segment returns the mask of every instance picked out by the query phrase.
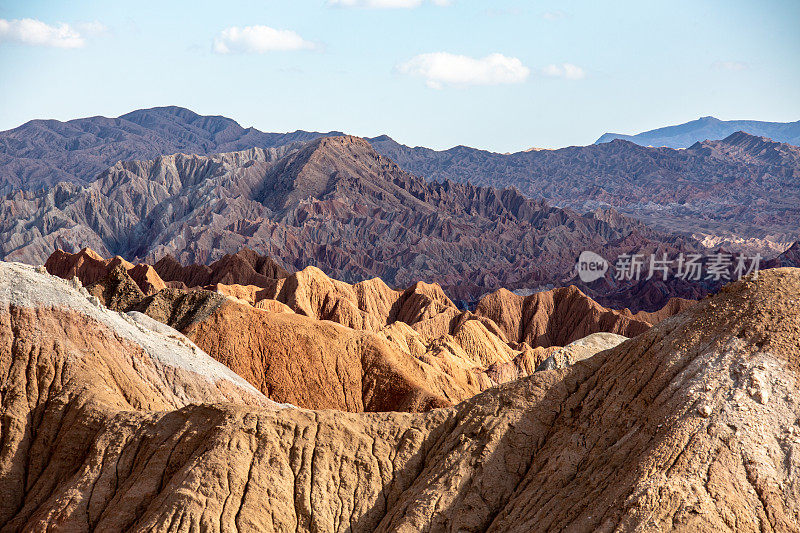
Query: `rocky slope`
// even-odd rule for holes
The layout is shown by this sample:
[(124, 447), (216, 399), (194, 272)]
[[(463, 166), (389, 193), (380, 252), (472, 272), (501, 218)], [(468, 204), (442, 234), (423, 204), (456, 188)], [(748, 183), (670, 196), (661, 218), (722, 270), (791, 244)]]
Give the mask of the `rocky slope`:
[[(79, 481), (81, 460), (98, 447), (104, 447), (102, 434), (140, 424), (143, 430), (158, 412), (165, 413), (201, 403), (233, 402), (244, 407), (272, 410), (280, 408), (235, 373), (210, 358), (181, 334), (138, 313), (121, 314), (99, 307), (71, 284), (22, 264), (0, 263), (0, 365), (3, 377), (0, 387), (2, 446), (0, 454), (0, 521), (4, 531), (20, 530), (37, 509), (54, 504), (53, 494), (69, 485), (73, 475), (79, 493), (90, 488)], [(119, 479), (105, 473), (97, 485), (96, 500), (85, 499), (80, 520), (82, 528)], [(140, 479), (138, 489), (144, 492), (158, 490), (158, 478)], [(116, 474), (121, 474), (137, 465), (125, 459)], [(70, 527), (68, 518), (51, 520), (50, 526)], [(119, 440), (106, 451), (124, 453)]]
[(477, 305), (475, 313), (493, 320), (509, 340), (534, 346), (563, 346), (593, 333), (600, 332), (616, 333), (630, 337), (638, 335), (649, 329), (652, 324), (632, 317), (629, 313), (623, 313), (605, 308), (586, 296), (575, 285), (537, 293), (526, 297), (522, 297), (502, 289), (481, 299)]
[[(377, 325), (380, 318), (354, 308), (354, 314), (334, 312), (321, 317), (322, 309), (310, 308), (311, 302), (330, 301), (334, 296), (323, 291), (336, 285), (352, 290), (349, 285), (331, 280), (312, 267), (296, 275), (310, 282), (298, 290), (305, 298), (303, 302), (288, 296), (298, 312), (277, 300), (264, 298), (263, 289), (259, 299), (247, 301), (244, 297), (249, 286), (217, 284), (209, 287), (215, 291), (168, 288), (146, 297), (122, 266), (117, 266), (104, 278), (88, 286), (86, 290), (102, 304), (121, 312), (141, 313), (182, 332), (215, 359), (225, 364), (273, 400), (310, 408), (352, 411), (422, 411), (464, 400), (493, 385), (532, 373), (548, 352), (524, 346), (512, 348), (476, 321), (451, 327), (454, 308), (442, 310), (420, 293), (409, 296), (407, 309), (417, 308), (412, 325), (396, 321), (384, 328)], [(347, 301), (341, 300), (333, 307), (346, 310)], [(497, 365), (510, 366), (501, 371)], [(422, 320), (433, 314), (433, 320)]]
[(572, 208), (584, 212), (606, 205), (664, 231), (698, 236), (715, 247), (722, 246), (732, 250), (744, 249), (773, 255), (786, 244), (797, 240), (800, 223), (800, 189), (797, 185), (800, 174), (800, 148), (747, 134), (735, 133), (722, 140), (699, 142), (686, 149), (650, 148), (622, 140), (588, 146), (504, 154), (493, 153), (466, 147), (457, 147), (443, 151), (401, 145), (387, 137), (371, 139), (374, 148), (409, 172), (434, 180), (468, 181), (477, 185), (501, 187), (512, 185), (530, 197), (545, 199), (553, 205)]
[[(585, 249), (602, 251), (610, 257), (633, 250), (645, 253), (693, 249), (691, 242), (652, 231), (642, 224), (604, 209), (585, 216), (526, 198), (513, 189), (495, 189), (451, 182), (429, 183), (400, 170), (393, 162), (377, 154), (365, 140), (352, 137), (327, 137), (300, 147), (230, 153), (211, 157), (175, 155), (148, 161), (117, 163), (86, 188), (63, 183), (46, 192), (13, 194), (0, 201), (0, 252), (5, 258), (35, 263), (42, 261), (57, 247), (73, 253), (88, 245), (105, 257), (117, 255), (153, 264), (167, 255), (174, 257), (155, 264), (166, 279), (180, 279), (176, 262), (206, 264), (249, 247), (271, 257), (290, 271), (313, 265), (344, 281), (354, 282), (379, 276), (391, 286), (407, 286), (421, 279), (438, 282), (453, 299), (473, 301), (489, 290), (560, 285), (574, 277), (575, 258)], [(696, 293), (674, 292), (671, 286), (647, 303), (648, 309), (659, 309), (670, 296), (698, 297)], [(613, 282), (601, 288), (610, 294), (624, 289)], [(211, 275), (205, 275), (204, 281), (221, 281)], [(593, 291), (592, 297), (603, 298), (606, 293)], [(690, 290), (705, 293), (702, 284)], [(636, 306), (637, 301), (623, 302), (623, 306)]]
[(769, 268), (790, 267), (800, 264), (800, 241), (797, 241), (777, 257), (765, 263), (764, 267)]
[[(188, 531), (192, 530), (333, 531), (490, 531), (577, 530), (797, 531), (800, 518), (800, 468), (797, 461), (799, 404), (797, 347), (800, 342), (800, 270), (780, 269), (763, 273), (757, 281), (740, 282), (625, 343), (566, 368), (548, 371), (484, 392), (456, 406), (423, 413), (357, 414), (245, 405), (238, 403), (167, 406), (129, 400), (127, 379), (107, 383), (64, 379), (64, 369), (76, 368), (91, 351), (87, 346), (60, 347), (71, 337), (55, 328), (55, 335), (18, 337), (13, 310), (3, 320), (1, 351), (3, 366), (19, 370), (0, 373), (4, 438), (0, 519), (7, 530), (31, 529)], [(4, 294), (23, 302), (41, 281), (31, 275), (2, 285)], [(28, 313), (27, 330), (34, 330), (50, 320), (37, 302), (38, 313)], [(77, 293), (61, 291), (52, 298), (85, 299)], [(170, 385), (181, 391), (187, 379), (180, 373)], [(40, 364), (29, 364), (33, 353)]]
[[(411, 173), (433, 180), (449, 180), (503, 188), (513, 184), (531, 198), (544, 198), (553, 205), (585, 212), (607, 205), (666, 232), (693, 235), (714, 247), (739, 248), (775, 255), (798, 238), (797, 184), (797, 123), (778, 124), (749, 121), (724, 122), (708, 117), (686, 124), (653, 132), (657, 137), (621, 139), (590, 146), (500, 154), (459, 146), (443, 152), (403, 146), (384, 135), (369, 140), (377, 150)], [(178, 152), (205, 155), (260, 148), (267, 149), (307, 142), (319, 137), (342, 134), (302, 132), (279, 134), (261, 132), (221, 116), (202, 116), (176, 106), (135, 111), (114, 119), (94, 117), (65, 122), (36, 120), (0, 134), (0, 194), (34, 190), (64, 181), (87, 185), (119, 161), (153, 159)], [(740, 143), (764, 145), (757, 150), (795, 155), (788, 157), (752, 157), (738, 148)], [(702, 145), (707, 138), (723, 149), (709, 151)], [(734, 134), (742, 129), (750, 140), (743, 141)], [(635, 144), (669, 145), (673, 148), (651, 148)]]
[[(674, 306), (649, 322), (625, 312), (605, 309), (573, 287), (544, 292), (525, 299), (503, 290), (484, 298), (475, 313), (460, 311), (438, 285), (419, 282), (404, 291), (391, 289), (377, 278), (352, 285), (330, 278), (313, 266), (282, 279), (267, 279), (262, 286), (217, 283), (193, 290), (166, 288), (147, 297), (123, 266), (118, 265), (99, 281), (91, 269), (64, 269), (63, 265), (84, 265), (86, 257), (108, 264), (89, 249), (75, 254), (56, 252), (47, 263), (50, 273), (86, 281), (88, 292), (109, 308), (123, 312), (139, 312), (181, 331), (207, 353), (242, 376), (271, 399), (309, 408), (332, 408), (356, 412), (396, 410), (421, 411), (462, 401), (488, 388), (532, 374), (560, 346), (597, 332), (613, 332), (631, 336), (645, 332), (656, 320), (678, 312), (682, 306)], [(612, 334), (614, 341), (592, 346), (591, 354), (617, 344), (627, 337)]]
[(176, 282), (188, 287), (204, 286), (215, 284), (226, 284), (253, 285), (262, 286), (271, 280), (288, 277), (289, 273), (270, 256), (262, 256), (247, 247), (232, 254), (226, 255), (209, 265), (190, 265), (185, 267), (171, 256), (165, 256), (152, 266), (163, 280), (170, 282)]
[(111, 259), (105, 259), (90, 248), (84, 248), (79, 253), (71, 254), (58, 249), (50, 255), (44, 265), (45, 269), (51, 274), (69, 280), (77, 277), (83, 285), (91, 285), (105, 278), (116, 268), (123, 268), (144, 295), (153, 294), (167, 287), (167, 285), (159, 274), (152, 266), (144, 264), (135, 265), (118, 256)]
[(147, 315), (176, 327), (212, 356), (242, 376), (271, 399), (307, 408), (332, 409), (355, 412), (372, 411), (424, 411), (437, 407), (448, 406), (471, 396), (492, 385), (485, 376), (481, 387), (473, 378), (481, 375), (480, 369), (463, 369), (460, 373), (446, 372), (438, 365), (431, 365), (398, 348), (384, 337), (371, 332), (357, 331), (340, 325), (286, 312), (274, 313), (202, 291), (187, 294), (176, 290), (167, 290), (139, 303), (134, 307)]
[(252, 128), (244, 128), (231, 119), (219, 116), (202, 116), (183, 108), (171, 106), (134, 111), (116, 118), (92, 117), (62, 122), (55, 120), (34, 120), (8, 131), (0, 132), (0, 192), (5, 193), (15, 190), (34, 190), (64, 181), (87, 184), (94, 180), (102, 171), (120, 161), (138, 159), (153, 159), (159, 156), (177, 153), (206, 154), (237, 151), (252, 148), (271, 148), (296, 142), (306, 142), (323, 135), (340, 134), (334, 131), (327, 134), (299, 131), (283, 134), (262, 132)]
[(751, 135), (767, 137), (787, 144), (800, 145), (800, 121), (784, 123), (747, 120), (735, 120), (725, 121), (709, 116), (682, 124), (664, 127), (632, 135), (627, 135), (612, 133), (606, 133), (599, 138), (596, 143), (610, 142), (616, 139), (622, 139), (644, 146), (663, 146), (673, 148), (686, 148), (704, 140), (718, 140), (740, 131), (744, 131)]

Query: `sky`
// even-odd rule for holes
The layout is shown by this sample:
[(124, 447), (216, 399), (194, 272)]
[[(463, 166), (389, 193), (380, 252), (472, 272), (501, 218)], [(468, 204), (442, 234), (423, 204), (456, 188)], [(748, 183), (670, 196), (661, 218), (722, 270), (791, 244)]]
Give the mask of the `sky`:
[(341, 131), (362, 136), (389, 135), (403, 144), (443, 149), (461, 144), (500, 152), (590, 144), (605, 132), (634, 133), (708, 116), (784, 122), (800, 120), (800, 0), (653, 1), (365, 0), (88, 1), (0, 0), (0, 131), (36, 118), (69, 119), (96, 115), (117, 116), (136, 109), (175, 104), (202, 114), (226, 116), (264, 131)]

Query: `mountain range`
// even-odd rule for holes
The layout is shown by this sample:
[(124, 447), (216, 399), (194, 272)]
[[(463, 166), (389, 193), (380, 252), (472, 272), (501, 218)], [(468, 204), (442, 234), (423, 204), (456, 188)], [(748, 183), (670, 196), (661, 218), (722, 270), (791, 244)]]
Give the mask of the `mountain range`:
[(756, 250), (766, 254), (780, 251), (797, 239), (800, 214), (800, 148), (743, 133), (735, 133), (722, 140), (699, 142), (684, 150), (645, 147), (623, 140), (581, 147), (499, 154), (462, 146), (443, 151), (401, 145), (386, 136), (370, 140), (374, 147), (409, 172), (433, 180), (468, 181), (475, 184), (499, 187), (513, 186), (529, 197), (545, 199), (553, 205), (585, 212), (608, 206), (666, 232), (692, 235), (713, 245)]
[(220, 116), (202, 116), (184, 108), (169, 106), (134, 111), (116, 118), (90, 117), (63, 122), (55, 120), (33, 120), (11, 130), (0, 132), (0, 192), (6, 193), (16, 189), (33, 190), (65, 181), (88, 185), (105, 169), (122, 160), (149, 159), (176, 153), (203, 154), (238, 151), (253, 147), (270, 148), (297, 142), (306, 142), (324, 134), (301, 131), (289, 133), (266, 133), (253, 128), (244, 128), (231, 119)]
[(711, 116), (707, 116), (681, 124), (659, 128), (632, 135), (605, 133), (597, 140), (595, 144), (610, 142), (616, 139), (623, 139), (644, 146), (648, 146), (676, 148), (687, 148), (697, 142), (722, 139), (738, 131), (742, 131), (755, 136), (766, 137), (778, 142), (800, 145), (800, 121), (784, 123), (749, 120), (735, 120), (723, 121)]
[[(343, 281), (356, 282), (378, 276), (392, 286), (407, 286), (425, 278), (440, 283), (451, 297), (469, 302), (496, 288), (523, 289), (560, 285), (574, 277), (575, 260), (582, 250), (594, 250), (612, 257), (633, 251), (677, 254), (698, 249), (693, 241), (657, 232), (636, 221), (604, 210), (584, 215), (524, 197), (518, 191), (451, 182), (429, 182), (405, 172), (360, 137), (323, 137), (305, 144), (205, 156), (176, 154), (147, 161), (120, 161), (87, 186), (62, 182), (48, 190), (18, 191), (0, 201), (1, 257), (40, 265), (56, 247), (72, 253), (89, 246), (104, 255), (156, 262), (167, 256), (180, 263), (210, 263), (247, 246), (268, 255), (290, 271), (312, 265)], [(659, 308), (672, 296), (695, 298), (704, 295), (703, 284), (662, 287), (653, 298), (639, 298), (647, 309)], [(610, 278), (610, 284), (597, 283), (586, 291), (601, 301), (625, 287)], [(640, 309), (638, 302), (624, 300), (622, 305)]]
[[(503, 155), (462, 147), (440, 152), (400, 145), (386, 136), (369, 139), (331, 133), (269, 134), (174, 107), (138, 111), (115, 119), (93, 118), (67, 122), (36, 121), (0, 135), (0, 306), (0, 531), (258, 531), (339, 532), (722, 531), (800, 533), (800, 267), (800, 241), (783, 245), (797, 236), (800, 148), (743, 132), (677, 149), (644, 147), (622, 139), (590, 146)], [(615, 276), (614, 263), (632, 255), (698, 256), (705, 278), (681, 280), (674, 263), (648, 280)], [(734, 282), (712, 277), (713, 258), (748, 249), (776, 249), (759, 271)]]
[[(698, 141), (684, 150), (644, 147), (622, 139), (589, 146), (500, 154), (462, 146), (442, 151), (400, 145), (386, 135), (368, 139), (375, 149), (408, 172), (431, 181), (454, 181), (501, 188), (513, 186), (530, 198), (547, 200), (554, 207), (571, 208), (581, 213), (608, 206), (665, 232), (691, 235), (709, 245), (760, 252), (768, 256), (778, 253), (798, 239), (800, 187), (800, 148), (751, 134), (733, 133), (721, 140), (722, 130), (709, 130), (712, 140)], [(177, 153), (206, 155), (258, 148), (266, 150), (306, 142), (322, 136), (342, 135), (338, 132), (319, 133), (300, 131), (285, 134), (265, 133), (220, 116), (201, 116), (177, 106), (134, 111), (115, 119), (93, 117), (65, 122), (36, 120), (0, 134), (0, 192), (27, 191), (51, 186), (64, 181), (87, 185), (119, 161), (146, 160)]]

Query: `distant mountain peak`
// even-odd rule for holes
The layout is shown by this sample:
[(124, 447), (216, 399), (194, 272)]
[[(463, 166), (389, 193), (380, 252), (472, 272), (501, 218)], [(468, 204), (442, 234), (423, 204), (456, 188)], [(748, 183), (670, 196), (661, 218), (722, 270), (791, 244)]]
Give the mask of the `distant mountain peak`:
[[(308, 159), (323, 157), (327, 155), (335, 156), (332, 163), (337, 164), (341, 161), (347, 161), (348, 155), (351, 160), (359, 159), (362, 156), (367, 156), (367, 160), (361, 161), (368, 164), (383, 158), (377, 153), (367, 139), (350, 135), (334, 135), (336, 136), (321, 137), (310, 142), (298, 152), (298, 157), (304, 157)], [(340, 159), (344, 155), (344, 160)]]
[(606, 133), (599, 138), (595, 144), (607, 143), (617, 139), (624, 139), (643, 146), (664, 146), (672, 148), (687, 148), (697, 142), (708, 140), (718, 140), (723, 139), (738, 131), (744, 131), (756, 136), (765, 137), (781, 142), (796, 145), (800, 144), (800, 121), (784, 123), (747, 120), (724, 121), (712, 116), (705, 116), (698, 119), (682, 124), (664, 127), (632, 135), (628, 135), (616, 133)]
[(778, 165), (782, 167), (784, 172), (791, 172), (800, 165), (800, 148), (786, 143), (777, 142), (767, 137), (752, 134), (742, 131), (737, 131), (721, 140), (706, 140), (696, 143), (686, 150), (697, 152), (704, 152), (715, 157), (729, 158), (733, 157), (742, 162), (758, 162), (773, 166)]
[(144, 108), (132, 111), (121, 116), (118, 118), (124, 118), (137, 116), (147, 114), (174, 115), (175, 116), (196, 118), (202, 116), (189, 109), (174, 105), (167, 106), (157, 106), (149, 108)]
[(200, 115), (188, 109), (176, 106), (166, 106), (137, 110), (122, 116), (118, 118), (135, 123), (144, 127), (162, 128), (169, 127), (174, 124), (180, 127), (195, 127), (210, 134), (214, 135), (232, 128), (238, 135), (244, 133), (245, 129), (234, 120), (220, 115)]
[(781, 143), (764, 136), (750, 134), (744, 131), (737, 131), (721, 140), (727, 144), (736, 144), (758, 142), (769, 144), (781, 144)]

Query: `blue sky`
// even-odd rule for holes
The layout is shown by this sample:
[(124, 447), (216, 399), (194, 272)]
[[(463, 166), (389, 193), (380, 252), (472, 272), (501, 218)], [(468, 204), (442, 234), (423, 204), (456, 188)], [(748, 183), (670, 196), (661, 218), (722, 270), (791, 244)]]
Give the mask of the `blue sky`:
[(179, 104), (203, 114), (221, 114), (266, 131), (340, 130), (366, 137), (386, 133), (403, 143), (441, 148), (462, 144), (504, 152), (533, 147), (553, 147), (591, 143), (604, 132), (632, 133), (711, 115), (724, 119), (800, 120), (800, 1), (680, 1), (658, 2), (405, 0), (181, 1), (0, 1), (0, 129), (9, 129), (34, 118), (67, 119), (93, 115), (116, 116), (137, 108)]

